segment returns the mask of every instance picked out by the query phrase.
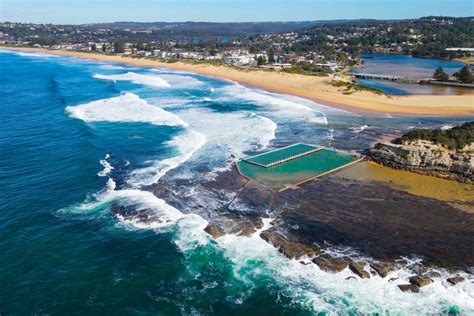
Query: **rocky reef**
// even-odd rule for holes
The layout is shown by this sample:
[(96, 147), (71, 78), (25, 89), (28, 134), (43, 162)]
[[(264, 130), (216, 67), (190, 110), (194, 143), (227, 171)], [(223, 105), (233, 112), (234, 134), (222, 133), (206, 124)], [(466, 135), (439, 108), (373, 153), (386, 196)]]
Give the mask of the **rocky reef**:
[[(282, 192), (276, 192), (255, 182), (243, 178), (232, 168), (207, 181), (200, 180), (198, 186), (194, 179), (179, 179), (165, 176), (161, 181), (167, 185), (153, 185), (148, 189), (185, 213), (197, 213), (209, 222), (205, 231), (217, 239), (226, 234), (251, 235), (263, 226), (262, 217), (272, 217), (271, 227), (261, 232), (260, 237), (275, 247), (282, 254), (292, 260), (298, 260), (301, 264), (313, 266), (329, 273), (336, 273), (347, 269), (355, 274), (349, 278), (362, 279), (371, 278), (377, 275), (398, 286), (400, 290), (414, 292), (436, 280), (440, 280), (445, 284), (450, 285), (462, 282), (474, 271), (474, 215), (461, 210), (446, 202), (418, 196), (375, 182), (348, 180), (334, 175), (311, 182), (296, 190), (289, 189)], [(392, 272), (401, 268), (408, 269), (412, 274), (411, 279), (397, 280)], [(439, 267), (451, 272), (443, 277), (435, 272)], [(170, 188), (187, 188), (193, 186), (192, 194), (186, 190), (175, 190)], [(412, 264), (414, 256), (423, 260)], [(116, 208), (117, 212), (126, 217), (122, 209)], [(144, 220), (149, 221), (152, 216)]]
[(377, 143), (374, 148), (369, 150), (367, 157), (371, 160), (389, 167), (417, 172), (468, 183), (474, 183), (474, 142), (461, 149), (450, 149), (441, 144), (437, 144), (428, 140), (412, 140), (410, 141), (405, 141), (400, 144), (388, 143)]
[[(414, 195), (377, 182), (348, 180), (335, 174), (309, 183), (298, 189), (278, 192), (243, 177), (233, 168), (208, 178), (204, 172), (202, 178), (179, 177), (179, 171), (173, 169), (156, 184), (145, 188), (184, 213), (197, 213), (209, 223), (204, 230), (215, 238), (230, 234), (250, 236), (263, 226), (262, 217), (272, 217), (271, 227), (261, 232), (259, 236), (288, 258), (330, 273), (350, 270), (354, 274), (348, 278), (363, 279), (372, 278), (377, 275), (399, 287), (401, 291), (418, 292), (420, 288), (438, 280), (449, 286), (465, 281), (474, 271), (474, 214), (466, 212), (446, 202)], [(152, 210), (127, 211), (127, 208), (116, 206), (112, 210), (119, 216), (146, 224), (159, 220)], [(410, 270), (412, 277), (401, 280), (394, 278), (398, 275), (392, 272), (401, 268)], [(440, 268), (450, 272), (442, 276), (435, 271)], [(422, 259), (414, 264), (413, 257)], [(465, 165), (458, 162), (450, 165)], [(460, 166), (459, 173), (465, 174)]]

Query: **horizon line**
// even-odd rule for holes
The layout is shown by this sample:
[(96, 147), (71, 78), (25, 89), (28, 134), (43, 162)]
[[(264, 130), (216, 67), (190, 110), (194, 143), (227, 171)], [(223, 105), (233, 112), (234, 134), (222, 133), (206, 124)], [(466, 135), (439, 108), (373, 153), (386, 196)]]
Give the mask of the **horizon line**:
[(34, 24), (69, 25), (79, 26), (99, 24), (129, 23), (141, 23), (145, 24), (160, 23), (203, 23), (226, 24), (233, 23), (237, 24), (254, 23), (296, 23), (321, 22), (354, 21), (395, 21), (414, 20), (426, 18), (474, 18), (472, 15), (464, 16), (440, 15), (430, 15), (426, 16), (422, 16), (407, 18), (393, 18), (389, 19), (377, 18), (350, 18), (330, 19), (308, 20), (275, 20), (253, 21), (215, 21), (197, 20), (175, 21), (134, 21), (132, 20), (112, 21), (78, 23), (73, 23), (69, 24), (49, 22), (31, 22), (9, 21), (0, 21), (0, 23)]

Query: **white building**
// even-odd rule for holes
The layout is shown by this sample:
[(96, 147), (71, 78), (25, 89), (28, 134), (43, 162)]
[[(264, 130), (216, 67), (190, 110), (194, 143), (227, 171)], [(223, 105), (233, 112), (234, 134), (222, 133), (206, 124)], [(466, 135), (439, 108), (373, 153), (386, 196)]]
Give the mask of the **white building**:
[(224, 57), (223, 62), (226, 64), (240, 66), (252, 66), (256, 65), (256, 62), (253, 56), (249, 55), (229, 55)]

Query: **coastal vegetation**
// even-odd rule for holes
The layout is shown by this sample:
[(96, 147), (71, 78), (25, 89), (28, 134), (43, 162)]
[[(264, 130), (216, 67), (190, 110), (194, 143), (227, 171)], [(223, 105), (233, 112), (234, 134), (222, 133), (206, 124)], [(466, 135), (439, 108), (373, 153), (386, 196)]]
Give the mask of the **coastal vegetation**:
[(353, 82), (341, 80), (333, 80), (329, 83), (333, 86), (338, 88), (342, 88), (344, 94), (351, 94), (357, 91), (367, 91), (380, 95), (384, 95), (384, 92), (376, 88), (367, 85), (356, 83), (358, 82)]
[(283, 68), (282, 71), (289, 73), (306, 75), (327, 76), (332, 73), (330, 69), (326, 67), (322, 67), (309, 64), (298, 64), (288, 68)]
[[(468, 65), (465, 65), (463, 68), (453, 74), (453, 77), (459, 82), (468, 84), (473, 82), (474, 78), (472, 73)], [(450, 76), (444, 71), (442, 67), (438, 67), (435, 71), (433, 75), (433, 79), (444, 82), (450, 81)]]
[(435, 71), (433, 75), (433, 79), (440, 81), (448, 81), (449, 79), (449, 75), (444, 71), (442, 67), (438, 67)]
[(457, 78), (460, 82), (465, 83), (472, 83), (474, 80), (472, 73), (469, 67), (470, 66), (465, 65), (461, 70), (453, 74), (453, 76)]
[(455, 127), (448, 129), (415, 129), (405, 134), (400, 138), (396, 139), (395, 142), (400, 144), (415, 140), (425, 140), (433, 142), (433, 143), (442, 145), (450, 149), (462, 149), (466, 146), (474, 142), (474, 120)]

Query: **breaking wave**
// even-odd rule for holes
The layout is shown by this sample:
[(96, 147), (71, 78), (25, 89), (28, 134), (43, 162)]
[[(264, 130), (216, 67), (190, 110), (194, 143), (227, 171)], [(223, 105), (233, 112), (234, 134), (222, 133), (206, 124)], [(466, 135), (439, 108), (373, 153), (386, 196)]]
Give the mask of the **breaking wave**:
[(16, 52), (17, 55), (24, 57), (44, 58), (57, 58), (61, 57), (61, 56), (44, 53), (39, 53), (21, 52)]
[(103, 65), (99, 68), (106, 70), (123, 70), (128, 68), (126, 68), (121, 66), (109, 64), (104, 64), (106, 65)]
[(191, 76), (187, 75), (171, 73), (162, 73), (159, 77), (166, 81), (169, 85), (170, 86), (174, 88), (198, 88), (202, 87), (205, 83)]
[(245, 153), (263, 149), (267, 147), (274, 138), (277, 128), (277, 124), (267, 117), (250, 112), (245, 111), (233, 112), (217, 112), (204, 108), (191, 108), (179, 112), (181, 117), (187, 121), (192, 129), (204, 135), (207, 140), (205, 145), (196, 158), (203, 164), (210, 166), (214, 170), (224, 170), (229, 168), (233, 160), (246, 155)]
[(132, 72), (128, 72), (124, 74), (108, 75), (98, 74), (94, 74), (93, 77), (99, 79), (103, 80), (118, 81), (130, 81), (136, 84), (140, 84), (157, 88), (168, 88), (172, 86), (169, 83), (163, 79), (157, 76), (140, 74)]
[(241, 303), (257, 288), (276, 281), (280, 295), (291, 298), (292, 302), (313, 313), (336, 314), (445, 314), (455, 311), (468, 314), (474, 311), (472, 285), (468, 282), (452, 286), (441, 280), (451, 275), (445, 270), (435, 270), (442, 276), (431, 284), (422, 288), (419, 294), (405, 293), (398, 288), (397, 284), (406, 284), (413, 273), (406, 269), (393, 270), (387, 277), (373, 276), (368, 279), (355, 278), (353, 273), (348, 268), (338, 273), (330, 273), (322, 271), (308, 260), (303, 264), (296, 260), (290, 260), (284, 256), (275, 248), (260, 237), (261, 232), (271, 227), (270, 219), (263, 219), (265, 226), (249, 237), (229, 234), (218, 238), (213, 243), (211, 237), (204, 232), (207, 222), (197, 215), (188, 215), (177, 222), (178, 233), (174, 242), (185, 255), (190, 257), (204, 247), (214, 247), (232, 263), (234, 282), (242, 282), (244, 286), (238, 298)]
[(365, 130), (370, 128), (370, 126), (368, 125), (361, 125), (363, 126), (356, 127), (352, 127), (351, 129), (354, 133), (358, 134), (364, 131)]
[(149, 104), (133, 93), (126, 93), (117, 97), (93, 101), (89, 103), (75, 106), (67, 106), (66, 109), (70, 116), (87, 122), (98, 122), (102, 121), (113, 122), (142, 122), (157, 125), (180, 126), (187, 126), (188, 124), (177, 116), (158, 107)]
[(149, 166), (144, 168), (137, 169), (131, 172), (129, 177), (126, 183), (135, 188), (138, 188), (145, 185), (150, 185), (157, 182), (164, 175), (169, 171), (177, 167), (190, 159), (196, 151), (202, 147), (206, 142), (206, 137), (200, 133), (192, 130), (187, 130), (184, 134), (176, 136), (170, 141), (165, 144), (174, 147), (177, 151), (176, 155), (170, 158), (156, 161)]
[(348, 112), (334, 109), (301, 98), (285, 95), (281, 95), (259, 90), (247, 88), (239, 84), (234, 84), (218, 89), (218, 91), (223, 95), (215, 100), (220, 101), (227, 101), (238, 100), (255, 104), (269, 111), (276, 112), (281, 117), (297, 119), (300, 121), (304, 121), (318, 124), (327, 125), (328, 123), (326, 113), (343, 113), (348, 114)]

